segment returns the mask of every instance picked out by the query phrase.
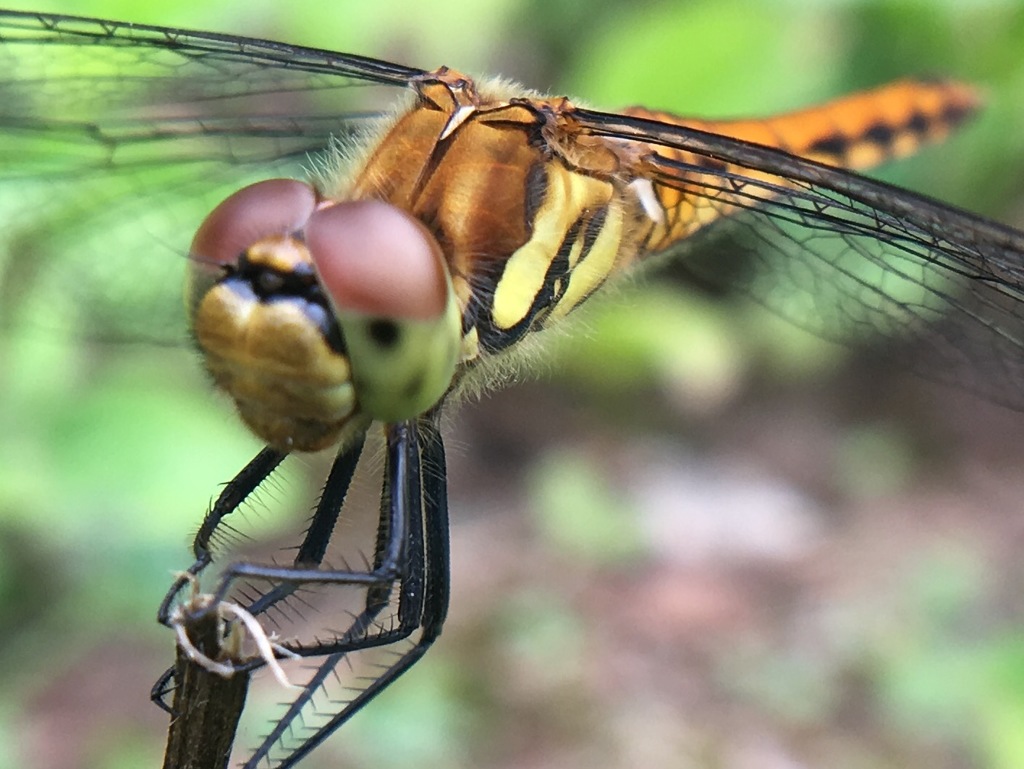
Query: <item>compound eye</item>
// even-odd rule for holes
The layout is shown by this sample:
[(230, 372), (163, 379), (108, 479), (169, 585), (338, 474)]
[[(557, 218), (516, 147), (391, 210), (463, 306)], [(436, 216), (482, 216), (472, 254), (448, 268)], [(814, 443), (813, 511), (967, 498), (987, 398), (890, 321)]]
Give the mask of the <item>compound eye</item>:
[(309, 185), (293, 179), (273, 179), (255, 183), (236, 192), (224, 200), (207, 216), (194, 237), (190, 251), (193, 259), (214, 268), (236, 264), (240, 255), (244, 253), (256, 242), (267, 237), (289, 235), (302, 229), (314, 211), (317, 203), (316, 191)]
[(446, 267), (437, 241), (418, 220), (393, 205), (376, 200), (341, 203), (319, 210), (310, 218), (306, 232), (306, 242), (323, 286), (339, 312), (351, 311), (363, 315), (390, 319), (433, 320), (444, 314), (447, 305), (449, 284)]
[(437, 241), (419, 221), (397, 207), (381, 201), (353, 201), (321, 209), (312, 215), (306, 229), (306, 243), (324, 289), (331, 300), (347, 349), (360, 408), (370, 417), (389, 422), (413, 418), (436, 404), (451, 386), (460, 354), (461, 316), (441, 249)]

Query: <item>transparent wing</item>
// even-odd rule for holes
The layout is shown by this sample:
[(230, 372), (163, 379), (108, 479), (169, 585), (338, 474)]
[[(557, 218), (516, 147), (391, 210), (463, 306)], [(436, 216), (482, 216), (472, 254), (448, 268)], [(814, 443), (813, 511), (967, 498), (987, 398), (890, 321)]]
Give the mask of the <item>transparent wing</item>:
[(240, 185), (275, 175), (302, 176), (312, 154), (325, 148), (332, 138), (355, 133), (419, 71), (369, 59), (239, 37), (39, 14), (0, 12), (0, 218), (4, 232), (0, 255), (0, 305), (7, 325), (13, 315), (33, 314), (32, 326), (72, 328), (92, 336), (178, 342), (184, 337), (181, 288), (188, 243), (205, 212)]
[[(1024, 409), (1024, 233), (906, 190), (762, 146), (713, 134), (631, 117), (581, 110), (576, 113), (585, 132), (643, 145), (645, 173), (656, 184), (674, 188), (723, 214), (723, 219), (675, 247), (691, 271), (704, 279), (741, 290), (779, 314), (822, 337), (845, 343), (873, 344), (930, 377), (962, 386), (1017, 410)], [(680, 161), (672, 149), (683, 149), (704, 162), (692, 164)]]
[[(188, 248), (200, 220), (225, 196), (251, 181), (277, 176), (300, 177), (331, 142), (362, 133), (420, 71), (363, 58), (245, 38), (55, 16), (0, 12), (0, 328), (37, 329), (46, 338), (60, 331), (89, 338), (180, 344), (188, 338), (181, 296)], [(320, 591), (311, 588), (273, 606), (263, 619), (296, 635), (342, 634), (362, 597), (359, 589)], [(348, 517), (349, 526), (360, 510), (366, 510), (367, 536), (327, 552), (327, 563), (354, 561), (360, 567), (372, 542), (381, 483), (367, 480), (370, 487)], [(247, 524), (233, 519), (217, 532), (217, 561), (247, 554)], [(303, 708), (330, 687), (338, 699), (331, 660), (323, 670), (333, 674), (300, 696), (294, 709), (306, 718)], [(304, 734), (288, 720), (268, 747), (297, 750)], [(241, 594), (246, 604), (267, 587), (262, 583)], [(265, 729), (265, 711), (251, 716)], [(342, 706), (331, 700), (322, 706), (335, 712)], [(273, 560), (264, 547), (255, 560)]]
[[(368, 59), (244, 38), (52, 16), (0, 12), (0, 327), (38, 328), (45, 337), (57, 330), (92, 338), (181, 344), (188, 337), (181, 298), (188, 246), (199, 223), (217, 202), (246, 183), (274, 176), (300, 177), (330, 143), (366, 131), (381, 109), (392, 107), (397, 90), (421, 72)], [(366, 599), (361, 590), (318, 590), (313, 585), (273, 604), (262, 619), (312, 644), (318, 635), (342, 636)], [(300, 749), (311, 732), (292, 720), (322, 718), (343, 708), (348, 669), (375, 672), (338, 655), (323, 662), (324, 681), (298, 666), (296, 681), (311, 677), (309, 691), (296, 695), (289, 717), (273, 731), (256, 763), (271, 750), (284, 757)], [(379, 468), (369, 467), (362, 497), (345, 508), (348, 533), (362, 510), (368, 531), (321, 553), (325, 566), (352, 561), (361, 569), (373, 541), (381, 489)], [(218, 562), (249, 555), (261, 561), (294, 558), (247, 540), (249, 522), (235, 515), (218, 532), (214, 543)], [(239, 587), (239, 598), (248, 605), (269, 589), (265, 583)], [(385, 600), (379, 623), (392, 622), (396, 611)], [(267, 713), (256, 708), (248, 717), (266, 730)], [(355, 678), (354, 690), (368, 687), (367, 680)], [(344, 662), (340, 678), (333, 670)]]

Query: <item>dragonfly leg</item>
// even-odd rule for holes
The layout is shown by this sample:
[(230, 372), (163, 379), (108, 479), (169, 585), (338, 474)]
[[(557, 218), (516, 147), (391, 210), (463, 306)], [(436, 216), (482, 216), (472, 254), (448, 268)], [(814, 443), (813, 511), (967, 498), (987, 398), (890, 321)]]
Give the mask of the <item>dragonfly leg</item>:
[[(158, 608), (158, 622), (170, 627), (172, 608), (183, 590), (191, 586), (194, 579), (213, 562), (209, 542), (226, 517), (237, 510), (251, 493), (257, 489), (285, 458), (286, 454), (266, 447), (244, 467), (224, 488), (206, 515), (193, 543), (194, 562), (171, 586)], [(162, 709), (174, 715), (166, 697), (172, 693), (175, 669), (172, 665), (161, 675), (151, 688), (150, 699)]]
[[(244, 501), (278, 466), (286, 454), (267, 448), (260, 452), (239, 474), (228, 483), (208, 512), (193, 542), (193, 550), (196, 560), (181, 577), (172, 584), (158, 610), (158, 620), (168, 626), (172, 609), (182, 590), (191, 585), (194, 577), (207, 568), (213, 560), (210, 544), (212, 538), (227, 516), (239, 508)], [(360, 457), (364, 441), (360, 440), (340, 453), (332, 468), (295, 559), (296, 563), (319, 564), (322, 560)], [(260, 614), (294, 593), (297, 586), (293, 584), (279, 585), (251, 602), (246, 609), (253, 614)], [(151, 700), (167, 712), (172, 712), (165, 698), (173, 691), (174, 666), (163, 673), (151, 689)]]
[[(434, 424), (410, 422), (389, 426), (387, 463), (373, 565), (366, 571), (316, 569), (323, 558), (362, 447), (343, 452), (336, 461), (292, 567), (267, 567), (245, 563), (234, 564), (223, 576), (216, 595), (223, 599), (229, 592), (232, 580), (243, 578), (275, 582), (274, 587), (253, 600), (246, 608), (254, 614), (263, 613), (308, 583), (365, 585), (365, 605), (343, 632), (316, 644), (291, 647), (300, 656), (322, 658), (308, 683), (264, 741), (248, 765), (254, 766), (276, 746), (288, 753), (282, 742), (293, 735), (294, 719), (311, 720), (310, 711), (323, 715), (325, 706), (314, 707), (314, 701), (348, 653), (396, 643), (421, 630), (413, 645), (369, 685), (291, 752), (284, 766), (289, 766), (312, 749), (419, 659), (439, 634), (448, 607), (448, 538), (446, 476), (443, 442)], [(399, 585), (396, 621), (393, 626), (375, 626), (382, 611), (389, 605), (394, 585)], [(171, 669), (154, 685), (153, 697), (162, 707), (174, 675)], [(197, 563), (201, 560), (214, 525), (206, 532), (202, 548), (197, 544)], [(252, 668), (265, 664), (259, 658), (243, 667)]]
[(196, 559), (183, 575), (176, 579), (160, 604), (158, 611), (158, 622), (169, 626), (172, 608), (181, 591), (191, 584), (192, 578), (198, 575), (211, 563), (213, 558), (209, 547), (211, 538), (226, 517), (237, 510), (248, 496), (259, 487), (284, 459), (286, 454), (266, 447), (228, 483), (208, 512), (193, 542), (193, 551)]
[[(293, 766), (422, 657), (440, 633), (447, 612), (449, 597), (449, 554), (446, 474), (443, 442), (434, 425), (423, 425), (421, 431), (413, 423), (393, 442), (389, 439), (389, 471), (382, 497), (382, 512), (373, 571), (378, 571), (393, 549), (395, 520), (408, 522), (398, 602), (396, 627), (371, 634), (371, 626), (388, 602), (392, 585), (383, 583), (368, 589), (364, 611), (356, 617), (348, 631), (331, 641), (295, 650), (304, 656), (323, 656), (311, 678), (244, 766), (253, 769), (274, 753), (275, 765), (283, 769)], [(350, 652), (388, 644), (410, 637), (415, 630), (421, 631), (413, 644), (368, 685), (346, 702), (327, 695), (323, 688), (334, 678), (336, 668)], [(293, 747), (285, 742), (302, 731), (310, 731)], [(397, 515), (395, 507), (405, 506), (408, 516)], [(404, 453), (406, 462), (398, 461)]]
[[(278, 466), (287, 454), (267, 448), (262, 451), (234, 478), (227, 484), (207, 514), (193, 542), (193, 550), (196, 560), (181, 577), (172, 584), (158, 610), (158, 621), (169, 626), (172, 608), (183, 590), (192, 584), (194, 576), (199, 574), (213, 562), (213, 556), (210, 546), (212, 538), (227, 516), (239, 508), (244, 501)], [(361, 438), (357, 443), (348, 446), (336, 458), (295, 559), (296, 564), (317, 565), (322, 561), (365, 443)], [(293, 583), (280, 584), (250, 602), (246, 609), (253, 614), (261, 614), (293, 594), (299, 585)], [(166, 670), (154, 684), (151, 690), (151, 700), (164, 710), (171, 713), (166, 697), (173, 692), (174, 666)], [(209, 605), (216, 606), (216, 600)]]
[[(338, 455), (333, 464), (308, 527), (293, 560), (293, 569), (319, 566), (324, 558), (362, 452), (363, 444), (361, 440), (357, 443), (348, 447)], [(252, 615), (261, 615), (296, 593), (301, 584), (293, 582), (278, 584), (254, 597), (248, 597), (246, 608)]]
[[(224, 569), (214, 596), (216, 602), (225, 600), (236, 580), (265, 581), (278, 585), (291, 585), (293, 590), (302, 585), (325, 584), (361, 585), (370, 588), (380, 588), (391, 585), (402, 575), (410, 529), (410, 484), (419, 485), (418, 472), (411, 472), (413, 464), (418, 469), (418, 461), (414, 423), (402, 422), (388, 426), (388, 474), (392, 492), (385, 519), (381, 520), (382, 544), (378, 545), (373, 568), (365, 570), (321, 568), (318, 562), (300, 562), (287, 566), (260, 564), (243, 561), (232, 563)], [(321, 559), (326, 541), (312, 548)]]

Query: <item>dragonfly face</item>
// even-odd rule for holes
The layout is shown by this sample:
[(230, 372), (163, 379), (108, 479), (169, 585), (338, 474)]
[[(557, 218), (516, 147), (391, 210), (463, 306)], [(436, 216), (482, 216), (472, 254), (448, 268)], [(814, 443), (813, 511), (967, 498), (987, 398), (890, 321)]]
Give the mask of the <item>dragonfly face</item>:
[(382, 201), (331, 202), (319, 200), (313, 187), (293, 180), (270, 180), (245, 188), (222, 202), (203, 223), (192, 244), (187, 298), (193, 332), (213, 380), (233, 397), (243, 420), (266, 443), (282, 450), (314, 451), (337, 443), (347, 444), (366, 429), (370, 420), (395, 421), (413, 418), (435, 405), (451, 384), (459, 348), (459, 317), (445, 264), (436, 240), (418, 221)]
[[(186, 300), (192, 329), (213, 380), (230, 394), (247, 425), (268, 445), (214, 502), (194, 543), (196, 574), (213, 562), (217, 535), (230, 530), (230, 517), (291, 451), (341, 447), (311, 520), (288, 565), (229, 562), (214, 592), (217, 599), (239, 596), (247, 612), (265, 619), (303, 599), (305, 590), (326, 586), (362, 591), (359, 606), (311, 638), (285, 641), (289, 650), (314, 662), (310, 679), (245, 764), (293, 766), (423, 655), (439, 634), (449, 605), (445, 457), (436, 419), (446, 397), (514, 373), (525, 341), (560, 322), (616, 276), (648, 258), (686, 256), (698, 240), (724, 229), (729, 250), (755, 267), (735, 280), (737, 286), (786, 313), (796, 304), (812, 306), (802, 320), (823, 335), (855, 341), (867, 335), (919, 336), (933, 370), (1020, 407), (1024, 351), (1024, 234), (851, 173), (939, 138), (977, 105), (972, 89), (952, 82), (902, 82), (812, 110), (763, 121), (706, 122), (638, 109), (613, 114), (579, 108), (567, 99), (542, 97), (506, 83), (477, 82), (444, 68), (429, 72), (364, 58), (230, 37), (71, 18), (1, 13), (3, 54), (25, 72), (42, 61), (97, 68), (93, 100), (81, 108), (74, 99), (57, 128), (31, 77), (4, 82), (0, 128), (26, 144), (2, 173), (9, 188), (42, 171), (50, 182), (76, 184), (93, 171), (108, 177), (110, 198), (130, 187), (143, 198), (167, 203), (173, 225), (151, 238), (188, 254)], [(379, 421), (387, 443), (380, 522), (364, 568), (333, 567), (325, 557), (371, 424)], [(302, 118), (262, 113), (239, 115), (236, 101), (311, 92), (349, 95), (348, 85), (391, 86), (401, 103), (386, 121), (346, 106)], [(400, 652), (354, 696), (323, 698), (323, 691), (349, 656), (394, 643)], [(174, 88), (133, 85), (112, 54), (142, 50), (135, 63), (146, 75), (174, 73)], [(102, 220), (108, 200), (80, 197), (64, 218)], [(45, 239), (9, 194), (4, 200), (11, 233), (26, 229)], [(222, 201), (196, 217), (179, 206), (195, 189)], [(54, 169), (54, 138), (70, 141), (70, 158)], [(160, 610), (165, 622), (186, 581), (177, 581)], [(715, 276), (714, 260), (693, 259), (693, 270)], [(180, 219), (191, 219), (192, 245), (181, 244)], [(61, 233), (52, 231), (50, 253), (62, 254)], [(54, 79), (71, 96), (79, 81)], [(316, 169), (305, 177), (293, 167), (305, 161)], [(285, 180), (268, 161), (295, 174)], [(151, 183), (138, 172), (157, 168)]]

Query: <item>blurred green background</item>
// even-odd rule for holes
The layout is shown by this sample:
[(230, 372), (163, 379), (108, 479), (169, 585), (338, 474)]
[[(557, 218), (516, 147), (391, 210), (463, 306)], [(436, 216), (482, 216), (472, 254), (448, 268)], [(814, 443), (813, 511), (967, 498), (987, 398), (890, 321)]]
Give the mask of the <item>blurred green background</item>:
[[(1024, 765), (1024, 650), (1022, 580), (1024, 423), (1018, 415), (875, 368), (761, 315), (650, 279), (589, 311), (571, 342), (557, 343), (543, 380), (463, 407), (451, 422), (454, 600), (446, 635), (416, 669), (312, 757), (308, 766), (583, 767), (978, 767), (1014, 769)], [(137, 767), (158, 765), (165, 720), (146, 700), (150, 683), (172, 657), (172, 638), (152, 620), (171, 570), (187, 565), (187, 543), (210, 499), (258, 448), (204, 383), (193, 355), (180, 350), (101, 347), (77, 358), (45, 343), (0, 363), (0, 661), (0, 767)], [(761, 114), (795, 108), (908, 74), (944, 74), (979, 84), (987, 93), (989, 109), (948, 144), (883, 171), (884, 178), (1008, 222), (1024, 225), (1024, 2), (723, 1), (608, 3), (526, 0), (403, 3), (82, 1), (11, 6), (269, 37), (430, 67), (446, 64), (470, 73), (500, 74), (604, 108), (638, 104), (707, 117)], [(266, 503), (282, 507), (320, 477), (312, 459)], [(274, 508), (258, 524), (273, 531)]]

